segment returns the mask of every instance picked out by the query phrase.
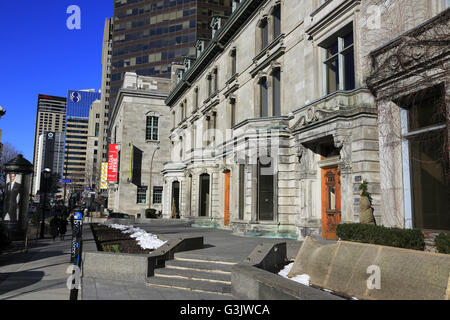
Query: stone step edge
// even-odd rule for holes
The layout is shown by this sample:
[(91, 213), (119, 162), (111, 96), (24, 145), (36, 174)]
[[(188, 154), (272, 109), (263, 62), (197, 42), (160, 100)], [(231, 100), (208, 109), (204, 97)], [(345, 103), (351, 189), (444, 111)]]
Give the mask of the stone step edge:
[(218, 280), (212, 279), (199, 278), (176, 275), (175, 275), (155, 274), (155, 279), (156, 277), (163, 278), (170, 278), (186, 280), (197, 281), (207, 282), (224, 284), (232, 286), (231, 285), (231, 281)]
[(204, 269), (188, 267), (174, 266), (170, 265), (166, 265), (165, 269), (172, 269), (185, 270), (192, 271), (207, 272), (219, 274), (231, 275), (231, 272), (227, 271), (218, 270)]
[(175, 256), (174, 260), (180, 261), (193, 262), (207, 263), (216, 264), (230, 265), (232, 266), (238, 264), (234, 262), (218, 261), (196, 259), (184, 258)]
[(198, 289), (192, 288), (182, 287), (170, 285), (157, 284), (153, 283), (146, 282), (146, 284), (147, 286), (164, 288), (168, 288), (180, 290), (205, 293), (220, 295), (228, 296), (232, 296), (232, 294), (231, 293), (227, 293), (216, 291), (211, 291)]

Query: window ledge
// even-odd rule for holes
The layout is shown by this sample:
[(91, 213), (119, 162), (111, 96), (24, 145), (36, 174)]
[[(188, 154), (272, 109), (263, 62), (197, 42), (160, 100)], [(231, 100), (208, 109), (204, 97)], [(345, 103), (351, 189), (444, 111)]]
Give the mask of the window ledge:
[(326, 2), (322, 4), (309, 15), (312, 17), (313, 17), (318, 13), (332, 2), (327, 0)]
[(239, 73), (236, 72), (235, 74), (231, 76), (229, 80), (228, 81), (227, 80), (225, 84), (228, 85), (232, 83), (238, 78), (239, 74)]
[(286, 34), (282, 33), (268, 45), (264, 48), (261, 51), (258, 55), (253, 58), (253, 60), (255, 63), (260, 60), (263, 56), (267, 54), (267, 51), (269, 51), (275, 47), (277, 45), (284, 39), (285, 35)]
[(160, 142), (160, 140), (146, 140), (146, 143), (154, 143), (159, 144)]

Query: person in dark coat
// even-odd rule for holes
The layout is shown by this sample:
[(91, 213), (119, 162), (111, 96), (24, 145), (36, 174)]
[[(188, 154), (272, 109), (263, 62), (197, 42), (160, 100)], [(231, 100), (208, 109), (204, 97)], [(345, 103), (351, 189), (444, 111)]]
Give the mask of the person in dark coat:
[(54, 216), (50, 221), (50, 233), (53, 239), (54, 242), (56, 240), (54, 239), (58, 236), (59, 232), (59, 218), (56, 216)]
[(68, 222), (66, 218), (65, 220), (64, 217), (61, 217), (59, 220), (59, 233), (62, 241), (63, 239), (64, 241), (65, 234), (67, 231), (67, 226)]

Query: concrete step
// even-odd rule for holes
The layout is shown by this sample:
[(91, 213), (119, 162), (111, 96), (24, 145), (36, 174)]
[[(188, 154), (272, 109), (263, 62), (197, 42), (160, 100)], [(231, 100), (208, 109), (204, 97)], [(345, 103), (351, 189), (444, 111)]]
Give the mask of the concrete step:
[(208, 271), (199, 271), (194, 269), (184, 268), (179, 268), (175, 267), (175, 268), (169, 266), (165, 268), (155, 270), (155, 276), (172, 278), (176, 278), (192, 280), (213, 282), (231, 285), (231, 274), (224, 273), (220, 272)]
[(229, 257), (219, 256), (208, 254), (209, 255), (197, 253), (191, 251), (187, 251), (185, 252), (180, 252), (175, 254), (175, 258), (178, 259), (191, 260), (200, 261), (211, 262), (227, 264), (235, 264), (241, 261), (241, 259), (234, 257), (233, 258)]
[(150, 286), (157, 287), (170, 288), (182, 290), (191, 291), (210, 293), (221, 294), (229, 296), (231, 295), (231, 285), (229, 284), (206, 281), (191, 280), (179, 278), (167, 277), (162, 277), (155, 274), (155, 276), (147, 278), (147, 285)]
[(200, 271), (206, 271), (220, 273), (231, 274), (231, 270), (234, 263), (224, 262), (217, 262), (202, 260), (192, 259), (188, 259), (176, 257), (174, 260), (166, 261), (166, 267), (178, 268), (183, 269), (188, 269)]

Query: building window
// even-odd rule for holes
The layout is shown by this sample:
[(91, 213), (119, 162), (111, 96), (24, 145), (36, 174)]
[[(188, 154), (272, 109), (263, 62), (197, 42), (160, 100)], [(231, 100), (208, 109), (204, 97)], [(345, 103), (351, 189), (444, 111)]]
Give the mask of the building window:
[(237, 51), (235, 47), (231, 52), (230, 56), (231, 62), (231, 76), (234, 76), (237, 72)]
[(239, 220), (243, 220), (244, 219), (245, 201), (245, 165), (241, 164), (239, 166)]
[(213, 86), (214, 84), (213, 90), (213, 94), (217, 92), (219, 88), (218, 87), (218, 70), (216, 67), (213, 72)]
[(281, 116), (281, 72), (279, 68), (275, 69), (272, 75), (273, 79), (273, 116)]
[(147, 116), (146, 125), (146, 140), (157, 141), (158, 141), (159, 137), (158, 136), (159, 118), (157, 117), (151, 116)]
[(208, 96), (209, 98), (212, 94), (213, 91), (212, 84), (213, 86), (212, 81), (212, 76), (210, 73), (207, 77), (208, 85)]
[(198, 109), (199, 105), (199, 89), (197, 86), (194, 90), (194, 105), (195, 107), (193, 111), (195, 112)]
[(261, 50), (265, 49), (269, 44), (269, 34), (268, 19), (266, 18), (262, 20), (260, 24), (261, 40)]
[(324, 60), (326, 83), (326, 93), (329, 94), (339, 90), (351, 90), (355, 88), (355, 77), (354, 54), (354, 41), (353, 30), (351, 25), (338, 32), (338, 35), (334, 36), (326, 41), (323, 45), (325, 58)]
[(153, 188), (153, 204), (160, 204), (162, 203), (163, 187), (160, 187), (158, 186)]
[(147, 203), (147, 191), (148, 187), (138, 187), (137, 190), (137, 204), (143, 204)]
[(95, 136), (98, 137), (99, 135), (99, 131), (100, 127), (99, 129), (99, 123), (96, 123), (95, 126)]
[(269, 116), (268, 111), (268, 87), (267, 78), (263, 77), (260, 81), (259, 85), (260, 89), (260, 117), (267, 117)]
[(236, 100), (234, 97), (230, 97), (230, 128), (232, 128), (235, 126), (236, 122)]
[(281, 5), (277, 5), (274, 10), (272, 14), (274, 21), (273, 29), (274, 33), (274, 39), (278, 38), (281, 34)]
[(438, 86), (407, 97), (401, 104), (407, 108), (402, 111), (404, 147), (404, 157), (409, 156), (409, 161), (402, 161), (410, 167), (405, 169), (405, 174), (410, 176), (411, 203), (413, 223), (413, 227), (420, 229), (450, 230), (450, 200), (448, 196), (450, 189), (448, 174), (449, 163), (448, 146), (448, 128), (446, 124), (446, 114), (445, 91), (444, 86)]

